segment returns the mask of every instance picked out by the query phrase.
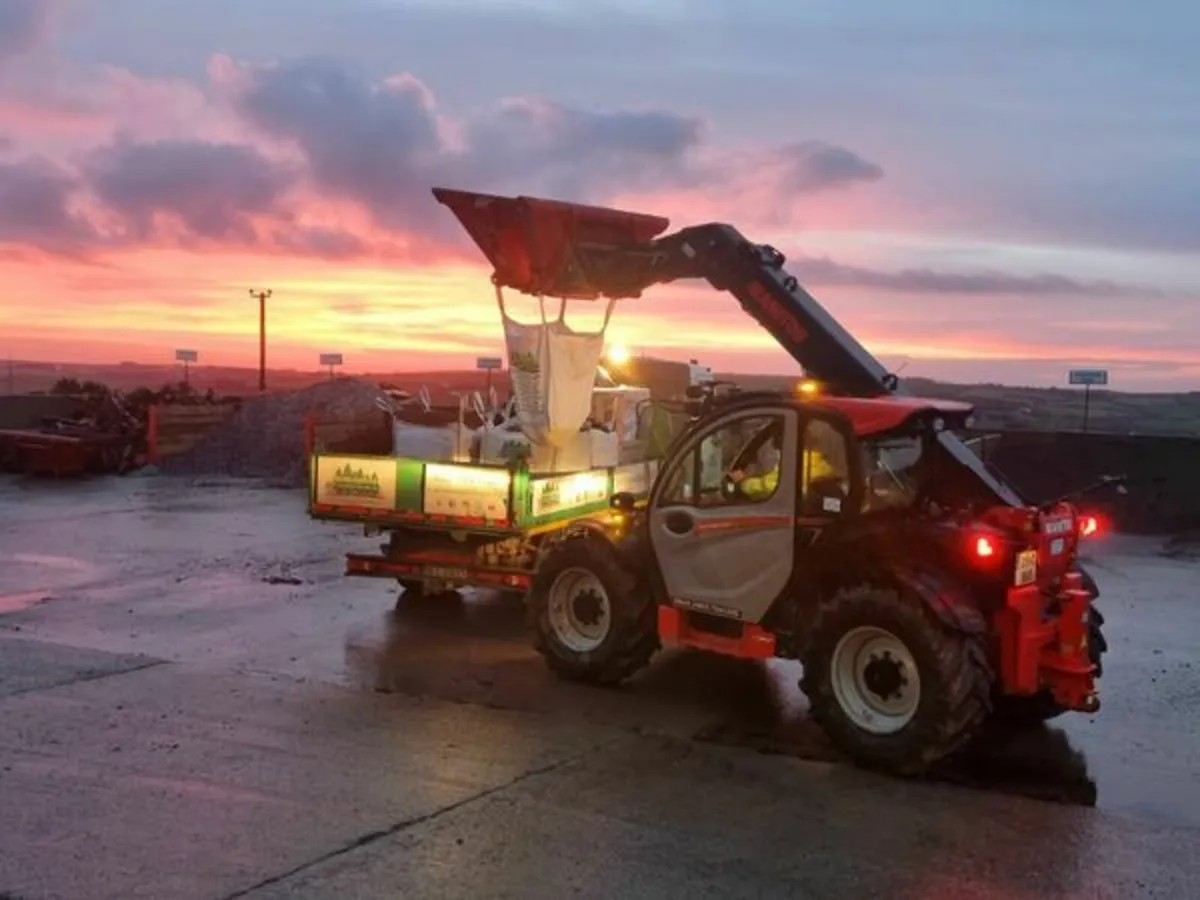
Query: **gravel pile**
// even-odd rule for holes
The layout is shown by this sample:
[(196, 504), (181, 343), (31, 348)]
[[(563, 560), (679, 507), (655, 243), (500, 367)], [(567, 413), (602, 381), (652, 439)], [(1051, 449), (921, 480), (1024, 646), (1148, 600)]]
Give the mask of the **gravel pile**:
[(190, 475), (220, 475), (239, 478), (260, 478), (286, 486), (302, 486), (307, 482), (304, 467), (304, 424), (306, 415), (313, 413), (318, 419), (345, 422), (377, 423), (382, 414), (375, 402), (382, 392), (376, 383), (362, 379), (344, 378), (320, 383), (297, 392), (245, 398), (239, 411), (205, 437), (188, 453), (164, 461), (162, 468), (167, 474)]

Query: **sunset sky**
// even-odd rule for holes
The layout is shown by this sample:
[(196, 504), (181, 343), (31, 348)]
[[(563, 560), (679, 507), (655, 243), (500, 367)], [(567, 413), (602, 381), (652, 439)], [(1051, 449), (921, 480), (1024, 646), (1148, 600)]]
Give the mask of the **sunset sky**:
[[(502, 350), (498, 315), (482, 258), (429, 193), (433, 185), (604, 203), (671, 216), (673, 227), (720, 219), (787, 253), (790, 270), (875, 353), (907, 375), (1061, 385), (1070, 366), (1107, 366), (1115, 389), (1200, 390), (1200, 14), (1191, 3), (1117, 0), (878, 0), (148, 0), (0, 0), (0, 356), (49, 361), (170, 361), (177, 346), (199, 350), (202, 363), (257, 364), (257, 311), (247, 289), (270, 287), (271, 365), (314, 369), (320, 351), (344, 352), (348, 370), (460, 367)], [(693, 355), (721, 370), (787, 372), (792, 364), (727, 295), (678, 284), (619, 307), (610, 339), (674, 359)]]

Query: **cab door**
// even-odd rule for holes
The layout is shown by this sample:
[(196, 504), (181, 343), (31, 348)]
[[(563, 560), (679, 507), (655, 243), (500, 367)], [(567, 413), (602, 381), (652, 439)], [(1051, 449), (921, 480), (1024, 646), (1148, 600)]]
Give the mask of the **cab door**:
[[(788, 589), (793, 569), (796, 534), (800, 418), (795, 408), (767, 407), (739, 410), (721, 418), (691, 438), (668, 460), (649, 508), (650, 538), (670, 601), (681, 608), (753, 623), (761, 620), (779, 596)], [(734, 471), (750, 479), (759, 478), (752, 493), (733, 485)]]

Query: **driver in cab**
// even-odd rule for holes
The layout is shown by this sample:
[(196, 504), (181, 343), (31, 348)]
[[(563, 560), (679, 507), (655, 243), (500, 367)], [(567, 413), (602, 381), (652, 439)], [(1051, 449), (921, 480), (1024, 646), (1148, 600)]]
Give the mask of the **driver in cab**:
[[(736, 468), (729, 472), (729, 479), (741, 495), (753, 500), (764, 499), (772, 495), (778, 484), (781, 458), (779, 434), (777, 429), (772, 429), (772, 434), (763, 449), (769, 448), (771, 461), (762, 474), (750, 475), (742, 468)], [(840, 480), (838, 474), (823, 453), (815, 448), (807, 448), (802, 455), (809, 483), (828, 479), (834, 481)]]

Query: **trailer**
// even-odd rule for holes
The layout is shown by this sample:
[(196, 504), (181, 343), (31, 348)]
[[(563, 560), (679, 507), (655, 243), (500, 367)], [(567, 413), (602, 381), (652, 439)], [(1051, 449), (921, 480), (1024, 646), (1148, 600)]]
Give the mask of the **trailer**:
[(657, 460), (565, 473), (534, 473), (524, 465), (500, 466), (368, 455), (314, 453), (310, 459), (308, 514), (317, 521), (362, 523), (366, 536), (387, 536), (378, 554), (350, 553), (346, 559), (345, 575), (396, 579), (405, 590), (402, 600), (444, 597), (462, 588), (475, 587), (525, 594), (548, 539), (570, 528), (591, 530), (615, 540), (622, 538), (628, 516), (610, 506), (613, 495), (630, 495), (636, 505), (645, 499), (657, 474)]

